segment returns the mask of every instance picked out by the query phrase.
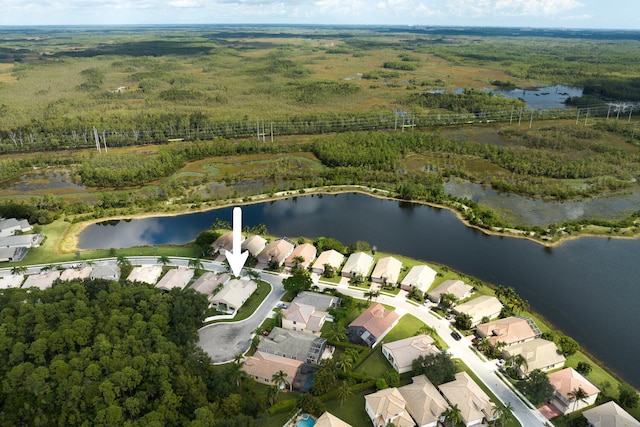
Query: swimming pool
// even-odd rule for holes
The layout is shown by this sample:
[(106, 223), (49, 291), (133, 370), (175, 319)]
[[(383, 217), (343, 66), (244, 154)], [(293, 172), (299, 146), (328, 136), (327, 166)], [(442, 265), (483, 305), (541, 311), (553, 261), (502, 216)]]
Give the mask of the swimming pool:
[(302, 414), (301, 418), (296, 422), (295, 427), (312, 427), (316, 424), (316, 420), (311, 416), (308, 414)]

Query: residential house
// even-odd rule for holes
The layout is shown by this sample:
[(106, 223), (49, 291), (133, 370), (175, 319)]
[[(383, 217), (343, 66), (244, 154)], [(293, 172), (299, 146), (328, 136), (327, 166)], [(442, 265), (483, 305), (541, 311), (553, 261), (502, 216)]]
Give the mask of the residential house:
[[(317, 248), (313, 245), (308, 243), (304, 243), (295, 247), (292, 253), (286, 258), (285, 262), (285, 266), (291, 268), (297, 267), (300, 268), (307, 269), (311, 263), (315, 259), (317, 252)], [(302, 257), (303, 261), (298, 264), (295, 259), (298, 257)]]
[(166, 274), (157, 282), (156, 287), (162, 290), (169, 291), (174, 288), (183, 289), (189, 282), (193, 278), (194, 274), (194, 270), (189, 268), (180, 266), (180, 267), (173, 269), (168, 270)]
[[(212, 249), (213, 253), (219, 253), (224, 255), (226, 250), (230, 252), (233, 250), (233, 232), (228, 232), (223, 234), (210, 245)], [(240, 235), (240, 244), (245, 240), (244, 236)]]
[(262, 237), (257, 235), (255, 235), (245, 239), (242, 243), (241, 246), (242, 251), (247, 250), (253, 257), (257, 257), (264, 249), (267, 244), (267, 240)]
[(253, 281), (245, 279), (232, 279), (225, 283), (223, 287), (220, 291), (209, 298), (210, 305), (220, 311), (235, 314), (235, 313), (257, 289), (257, 284)]
[(97, 264), (92, 267), (91, 277), (90, 275), (91, 280), (99, 279), (112, 280), (119, 280), (121, 272), (119, 266), (115, 262), (113, 263)]
[(348, 326), (347, 333), (350, 341), (359, 344), (365, 345), (372, 348), (380, 338), (396, 323), (399, 318), (398, 314), (394, 311), (385, 309), (380, 303), (375, 303), (370, 306)]
[(501, 302), (496, 297), (490, 296), (482, 295), (478, 297), (461, 304), (455, 306), (453, 310), (456, 315), (463, 313), (469, 315), (471, 319), (472, 326), (476, 326), (485, 318), (491, 319), (499, 316), (503, 306)]
[(22, 288), (36, 287), (42, 290), (49, 288), (51, 288), (55, 280), (59, 279), (61, 271), (57, 270), (52, 270), (47, 272), (38, 274), (28, 275), (22, 286)]
[(138, 266), (133, 268), (126, 280), (133, 283), (135, 282), (144, 283), (155, 285), (159, 278), (162, 273), (162, 265), (146, 265), (144, 266)]
[(298, 293), (292, 302), (314, 306), (316, 310), (328, 312), (330, 308), (337, 308), (340, 306), (341, 300), (340, 298), (334, 295), (318, 293), (309, 291), (303, 291)]
[(62, 281), (66, 281), (81, 280), (87, 279), (91, 277), (92, 269), (91, 265), (78, 268), (68, 268), (62, 271), (59, 279)]
[(217, 288), (225, 283), (230, 279), (230, 275), (226, 273), (216, 273), (207, 271), (200, 276), (191, 286), (194, 290), (208, 296), (211, 296)]
[(434, 345), (434, 339), (430, 336), (424, 334), (392, 342), (384, 343), (382, 347), (382, 353), (391, 364), (396, 371), (401, 374), (412, 370), (412, 362), (420, 356), (426, 356), (430, 354), (436, 354), (441, 351)]
[(294, 379), (303, 363), (302, 361), (292, 359), (263, 352), (258, 350), (253, 356), (249, 356), (245, 358), (242, 368), (246, 373), (256, 381), (263, 384), (274, 385), (272, 381), (273, 375), (280, 371), (287, 373), (287, 381), (289, 384), (289, 391), (291, 389)]
[(13, 235), (17, 233), (24, 233), (32, 230), (33, 228), (26, 219), (7, 218), (0, 220), (0, 237), (5, 237)]
[(398, 388), (398, 390), (406, 402), (406, 408), (418, 427), (436, 427), (442, 413), (448, 408), (448, 404), (434, 385), (429, 380), (425, 375), (412, 377), (412, 383)]
[(339, 252), (335, 250), (331, 249), (332, 250), (323, 251), (318, 257), (312, 266), (312, 272), (320, 275), (324, 274), (325, 270), (325, 266), (330, 266), (337, 273), (340, 269), (345, 257)]
[(476, 331), (479, 338), (487, 338), (491, 345), (495, 346), (499, 343), (503, 343), (507, 346), (518, 344), (534, 339), (538, 335), (531, 325), (532, 320), (518, 317), (509, 317), (478, 325)]
[(589, 427), (640, 427), (640, 422), (634, 418), (626, 411), (613, 401), (608, 402), (582, 412), (582, 414), (587, 420)]
[(0, 248), (0, 262), (8, 262), (21, 261), (27, 253), (28, 249), (27, 247), (11, 247), (7, 248)]
[(353, 427), (344, 421), (328, 412), (324, 412), (317, 420), (314, 427)]
[(437, 275), (436, 271), (426, 265), (419, 265), (411, 268), (411, 269), (401, 282), (401, 289), (408, 291), (415, 288), (426, 294), (431, 286)]
[[(583, 376), (572, 368), (570, 367), (548, 374), (549, 381), (555, 390), (554, 398), (551, 403), (563, 414), (568, 414), (595, 404), (595, 402), (600, 390)], [(582, 389), (586, 395), (585, 400), (574, 399), (571, 394), (578, 389)]]
[(267, 245), (264, 249), (258, 256), (258, 262), (266, 264), (274, 264), (278, 266), (283, 266), (285, 259), (294, 251), (294, 244), (284, 239), (277, 239)]
[(26, 277), (22, 274), (10, 274), (8, 275), (0, 276), (0, 289), (19, 288), (23, 282)]
[(371, 275), (371, 281), (373, 282), (391, 286), (395, 286), (398, 282), (398, 281), (402, 267), (402, 262), (394, 257), (383, 257), (378, 260)]
[(471, 296), (473, 287), (460, 280), (452, 280), (450, 279), (443, 282), (434, 289), (427, 293), (427, 297), (434, 303), (439, 304), (443, 294), (451, 294), (456, 297), (458, 301), (465, 299)]
[(372, 265), (373, 265), (374, 259), (373, 257), (363, 252), (357, 252), (350, 255), (342, 269), (341, 275), (344, 277), (354, 277), (358, 276), (367, 277)]
[(522, 377), (535, 369), (539, 369), (546, 372), (563, 366), (566, 359), (560, 352), (554, 343), (541, 338), (535, 338), (535, 339), (511, 346), (503, 349), (503, 357), (507, 359), (519, 354), (523, 356), (528, 365), (517, 367), (518, 375)]
[(327, 313), (322, 311), (317, 310), (314, 306), (299, 303), (295, 302), (291, 302), (287, 308), (282, 310), (282, 328), (307, 333), (319, 336), (321, 329), (325, 322), (327, 317)]
[(258, 350), (264, 352), (301, 361), (302, 362), (315, 364), (319, 363), (326, 347), (326, 339), (301, 332), (291, 330), (287, 330), (279, 327), (274, 327), (271, 331), (268, 336), (259, 336), (260, 341), (258, 345)]
[(365, 396), (365, 410), (370, 419), (374, 427), (385, 427), (392, 425), (399, 427), (415, 427), (415, 423), (409, 414), (405, 400), (398, 389), (394, 387), (392, 388), (387, 388)]
[(44, 235), (40, 234), (24, 234), (20, 235), (12, 235), (4, 237), (0, 237), (0, 248), (21, 248), (19, 247), (30, 248), (39, 247), (44, 239)]
[(465, 426), (474, 426), (489, 422), (495, 419), (494, 411), (495, 405), (491, 402), (489, 397), (473, 380), (467, 373), (463, 371), (455, 375), (455, 380), (447, 383), (441, 384), (438, 388), (448, 403), (452, 406), (456, 405), (459, 408), (462, 420)]

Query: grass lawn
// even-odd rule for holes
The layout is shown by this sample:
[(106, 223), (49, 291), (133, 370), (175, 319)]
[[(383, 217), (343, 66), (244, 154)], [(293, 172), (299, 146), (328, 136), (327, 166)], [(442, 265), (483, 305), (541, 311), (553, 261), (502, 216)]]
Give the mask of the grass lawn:
[(255, 292), (252, 294), (238, 311), (236, 315), (233, 319), (224, 319), (211, 322), (206, 324), (222, 322), (235, 322), (243, 320), (251, 316), (271, 291), (271, 286), (269, 283), (262, 281), (257, 281), (258, 286)]
[(407, 314), (402, 316), (398, 322), (388, 334), (384, 338), (384, 342), (391, 342), (407, 338), (413, 336), (418, 335), (421, 327), (425, 326), (424, 322), (423, 322), (411, 314)]
[(360, 374), (365, 374), (373, 378), (381, 378), (384, 374), (386, 372), (393, 369), (392, 367), (382, 353), (381, 346), (377, 346), (375, 350), (370, 353), (369, 355), (354, 371)]
[(326, 410), (354, 427), (371, 427), (371, 422), (365, 410), (365, 401), (364, 396), (376, 391), (372, 387), (372, 389), (363, 391), (353, 395), (342, 404), (339, 399), (336, 399), (325, 402)]

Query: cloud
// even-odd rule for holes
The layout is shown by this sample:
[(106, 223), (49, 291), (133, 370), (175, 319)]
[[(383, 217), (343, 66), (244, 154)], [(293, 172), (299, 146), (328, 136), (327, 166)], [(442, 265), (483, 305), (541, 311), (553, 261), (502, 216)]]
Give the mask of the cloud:
[(447, 15), (455, 15), (459, 16), (472, 15), (476, 17), (507, 16), (528, 17), (555, 16), (561, 15), (571, 10), (583, 7), (583, 3), (577, 0), (453, 0), (448, 2), (446, 7)]

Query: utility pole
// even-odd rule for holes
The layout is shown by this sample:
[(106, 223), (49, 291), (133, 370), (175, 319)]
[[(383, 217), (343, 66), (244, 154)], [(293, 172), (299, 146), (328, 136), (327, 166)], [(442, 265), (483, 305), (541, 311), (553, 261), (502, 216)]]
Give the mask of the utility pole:
[(510, 117), (510, 125), (512, 124), (513, 118), (514, 108), (515, 108), (512, 104), (512, 107)]
[(532, 110), (531, 113), (529, 128), (530, 129), (532, 128), (532, 124), (533, 120), (534, 110)]
[(585, 126), (587, 125), (587, 121), (589, 116), (590, 109), (587, 109), (587, 111), (585, 119)]
[(633, 105), (631, 105), (630, 110), (628, 121), (630, 124), (633, 109)]
[(579, 121), (580, 111), (579, 107), (577, 110), (577, 114), (576, 123), (575, 123), (577, 127)]
[(96, 128), (95, 127), (93, 128), (94, 132), (94, 138), (96, 143), (96, 147), (98, 152), (101, 153), (100, 143), (99, 140), (99, 136)]
[(271, 141), (272, 143), (274, 142), (273, 125), (273, 121), (272, 123), (271, 121), (270, 126)]

